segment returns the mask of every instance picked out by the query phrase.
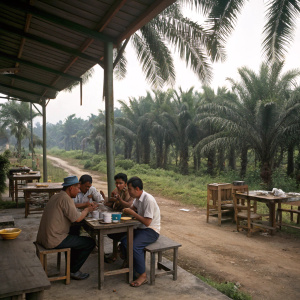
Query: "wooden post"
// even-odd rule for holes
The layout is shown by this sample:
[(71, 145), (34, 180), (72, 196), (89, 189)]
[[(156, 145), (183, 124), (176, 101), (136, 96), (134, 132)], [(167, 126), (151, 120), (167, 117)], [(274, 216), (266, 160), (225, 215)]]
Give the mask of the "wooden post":
[(104, 93), (105, 101), (106, 123), (106, 146), (107, 168), (108, 195), (110, 195), (114, 188), (115, 159), (115, 151), (114, 147), (115, 143), (114, 130), (114, 109), (113, 86), (113, 44), (110, 42), (106, 42), (104, 52)]
[(43, 181), (46, 182), (47, 182), (47, 153), (46, 149), (47, 145), (46, 138), (46, 100), (44, 99), (42, 103), (42, 107), (43, 121)]

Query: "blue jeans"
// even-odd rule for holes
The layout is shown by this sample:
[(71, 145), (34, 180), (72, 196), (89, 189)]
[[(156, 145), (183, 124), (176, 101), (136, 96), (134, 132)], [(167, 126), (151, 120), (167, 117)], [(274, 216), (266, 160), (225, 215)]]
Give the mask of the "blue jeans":
[[(159, 235), (157, 232), (150, 228), (145, 228), (147, 229), (135, 229), (134, 231), (133, 248), (133, 263), (134, 269), (137, 273), (141, 274), (145, 272), (145, 263), (144, 248), (148, 245), (155, 242), (158, 239)], [(127, 253), (127, 235), (121, 239), (121, 247), (122, 253), (123, 253), (125, 257)]]
[(67, 248), (71, 248), (71, 264), (70, 269), (71, 273), (75, 273), (80, 270), (81, 267), (84, 263), (94, 248), (95, 246), (95, 242), (92, 238), (84, 236), (73, 235), (69, 234), (56, 248), (55, 246), (56, 249)]

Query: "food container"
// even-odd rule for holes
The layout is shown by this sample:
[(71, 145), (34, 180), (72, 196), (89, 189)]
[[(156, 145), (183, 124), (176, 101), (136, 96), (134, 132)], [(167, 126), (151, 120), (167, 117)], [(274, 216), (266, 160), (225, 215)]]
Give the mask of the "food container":
[(119, 213), (112, 213), (112, 221), (113, 223), (117, 223), (120, 222), (121, 216), (123, 214)]
[(18, 228), (8, 228), (0, 230), (0, 234), (3, 239), (14, 239), (20, 234), (22, 230)]

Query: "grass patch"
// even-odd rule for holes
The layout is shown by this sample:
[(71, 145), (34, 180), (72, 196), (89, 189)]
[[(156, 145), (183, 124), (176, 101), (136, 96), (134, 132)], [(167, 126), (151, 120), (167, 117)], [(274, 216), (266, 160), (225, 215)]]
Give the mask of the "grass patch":
[(201, 280), (213, 287), (230, 298), (236, 300), (251, 300), (252, 298), (251, 296), (239, 290), (239, 287), (235, 284), (231, 282), (219, 283), (212, 280), (204, 277), (200, 275), (197, 275)]

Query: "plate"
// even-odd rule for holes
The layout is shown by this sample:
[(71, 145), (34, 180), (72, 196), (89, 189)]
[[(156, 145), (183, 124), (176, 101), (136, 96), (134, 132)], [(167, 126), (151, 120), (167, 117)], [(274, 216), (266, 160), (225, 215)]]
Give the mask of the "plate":
[(39, 172), (33, 171), (29, 171), (29, 174), (37, 174)]
[(101, 220), (99, 220), (99, 223), (104, 224), (112, 224), (112, 222), (105, 222)]
[(48, 187), (50, 185), (44, 184), (36, 184), (36, 187)]
[(131, 217), (121, 217), (121, 220), (127, 221), (125, 220), (131, 220), (133, 218)]

